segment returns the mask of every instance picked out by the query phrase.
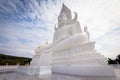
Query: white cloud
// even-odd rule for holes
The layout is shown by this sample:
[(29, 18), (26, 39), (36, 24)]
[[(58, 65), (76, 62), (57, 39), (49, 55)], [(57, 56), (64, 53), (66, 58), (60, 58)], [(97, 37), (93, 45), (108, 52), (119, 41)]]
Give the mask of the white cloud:
[(120, 47), (119, 42), (120, 44), (120, 39), (119, 35), (120, 33), (120, 29), (116, 30), (114, 30), (107, 34), (105, 34), (102, 38), (101, 36), (101, 40), (99, 37), (100, 40), (96, 43), (101, 46), (100, 47), (99, 49), (99, 46), (97, 47), (99, 51), (107, 57), (116, 58), (114, 57), (118, 54), (120, 54)]

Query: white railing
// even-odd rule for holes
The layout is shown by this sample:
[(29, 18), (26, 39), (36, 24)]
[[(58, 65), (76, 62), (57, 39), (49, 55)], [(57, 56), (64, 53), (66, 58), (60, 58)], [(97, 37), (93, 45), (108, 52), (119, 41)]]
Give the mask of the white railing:
[(0, 72), (4, 72), (11, 71), (15, 71), (18, 67), (18, 65), (8, 65), (4, 66), (0, 66)]

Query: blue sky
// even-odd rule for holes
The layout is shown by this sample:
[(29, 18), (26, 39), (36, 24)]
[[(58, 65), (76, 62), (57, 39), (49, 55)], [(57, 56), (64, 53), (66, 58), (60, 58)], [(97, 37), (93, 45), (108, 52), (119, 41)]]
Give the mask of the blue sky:
[(63, 3), (69, 7), (72, 11), (72, 15), (74, 16), (73, 11), (74, 13), (74, 11), (78, 13), (78, 19), (80, 22), (82, 29), (86, 24), (88, 27), (88, 29), (90, 33), (90, 37), (91, 41), (96, 41), (96, 48), (98, 52), (107, 57), (109, 57), (114, 58), (119, 52), (120, 54), (120, 44), (119, 46), (120, 40), (120, 35), (119, 37), (120, 31), (120, 1), (118, 0), (73, 0), (25, 0), (0, 0), (0, 53), (18, 56), (32, 57), (35, 53), (34, 54), (34, 49), (39, 45), (43, 44), (47, 41), (51, 44), (54, 30), (54, 26), (57, 22), (57, 17), (59, 14), (62, 4)]

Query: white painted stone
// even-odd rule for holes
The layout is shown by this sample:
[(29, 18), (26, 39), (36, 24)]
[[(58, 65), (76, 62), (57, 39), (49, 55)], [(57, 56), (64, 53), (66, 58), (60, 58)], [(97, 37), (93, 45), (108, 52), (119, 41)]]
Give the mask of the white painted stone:
[[(63, 6), (59, 16), (58, 17), (58, 25), (55, 26), (55, 30), (53, 38), (53, 43), (51, 44), (46, 44), (42, 45), (35, 49), (36, 54), (33, 58), (32, 63), (31, 61), (31, 66), (33, 69), (35, 65), (38, 68), (42, 66), (51, 66), (52, 68), (52, 72), (57, 73), (73, 75), (82, 76), (115, 76), (114, 73), (113, 69), (111, 67), (107, 66), (107, 59), (102, 55), (96, 51), (95, 46), (95, 42), (90, 41), (90, 34), (86, 26), (82, 32), (81, 27), (79, 21), (77, 21), (77, 13), (75, 13), (75, 16), (72, 20), (71, 12), (72, 11), (63, 4)], [(42, 67), (41, 69), (38, 74), (41, 75), (41, 73), (40, 71), (44, 71), (44, 69)], [(51, 68), (48, 69), (48, 73), (50, 69)], [(47, 72), (45, 69), (45, 73)]]
[(82, 65), (77, 66), (73, 66), (67, 65), (69, 66), (65, 65), (53, 66), (52, 69), (53, 74), (54, 73), (65, 74), (75, 76), (87, 76), (85, 77), (90, 76), (96, 76), (103, 77), (103, 76), (110, 77), (115, 77), (115, 74), (113, 68), (109, 66), (94, 65), (92, 64), (93, 65), (84, 64)]

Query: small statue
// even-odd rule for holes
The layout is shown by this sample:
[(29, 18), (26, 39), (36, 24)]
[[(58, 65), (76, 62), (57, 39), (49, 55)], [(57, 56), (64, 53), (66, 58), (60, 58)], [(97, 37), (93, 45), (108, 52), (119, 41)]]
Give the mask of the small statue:
[(91, 38), (89, 37), (90, 35), (87, 29), (87, 26), (85, 26), (84, 29), (84, 31), (87, 35), (88, 36), (88, 40)]

